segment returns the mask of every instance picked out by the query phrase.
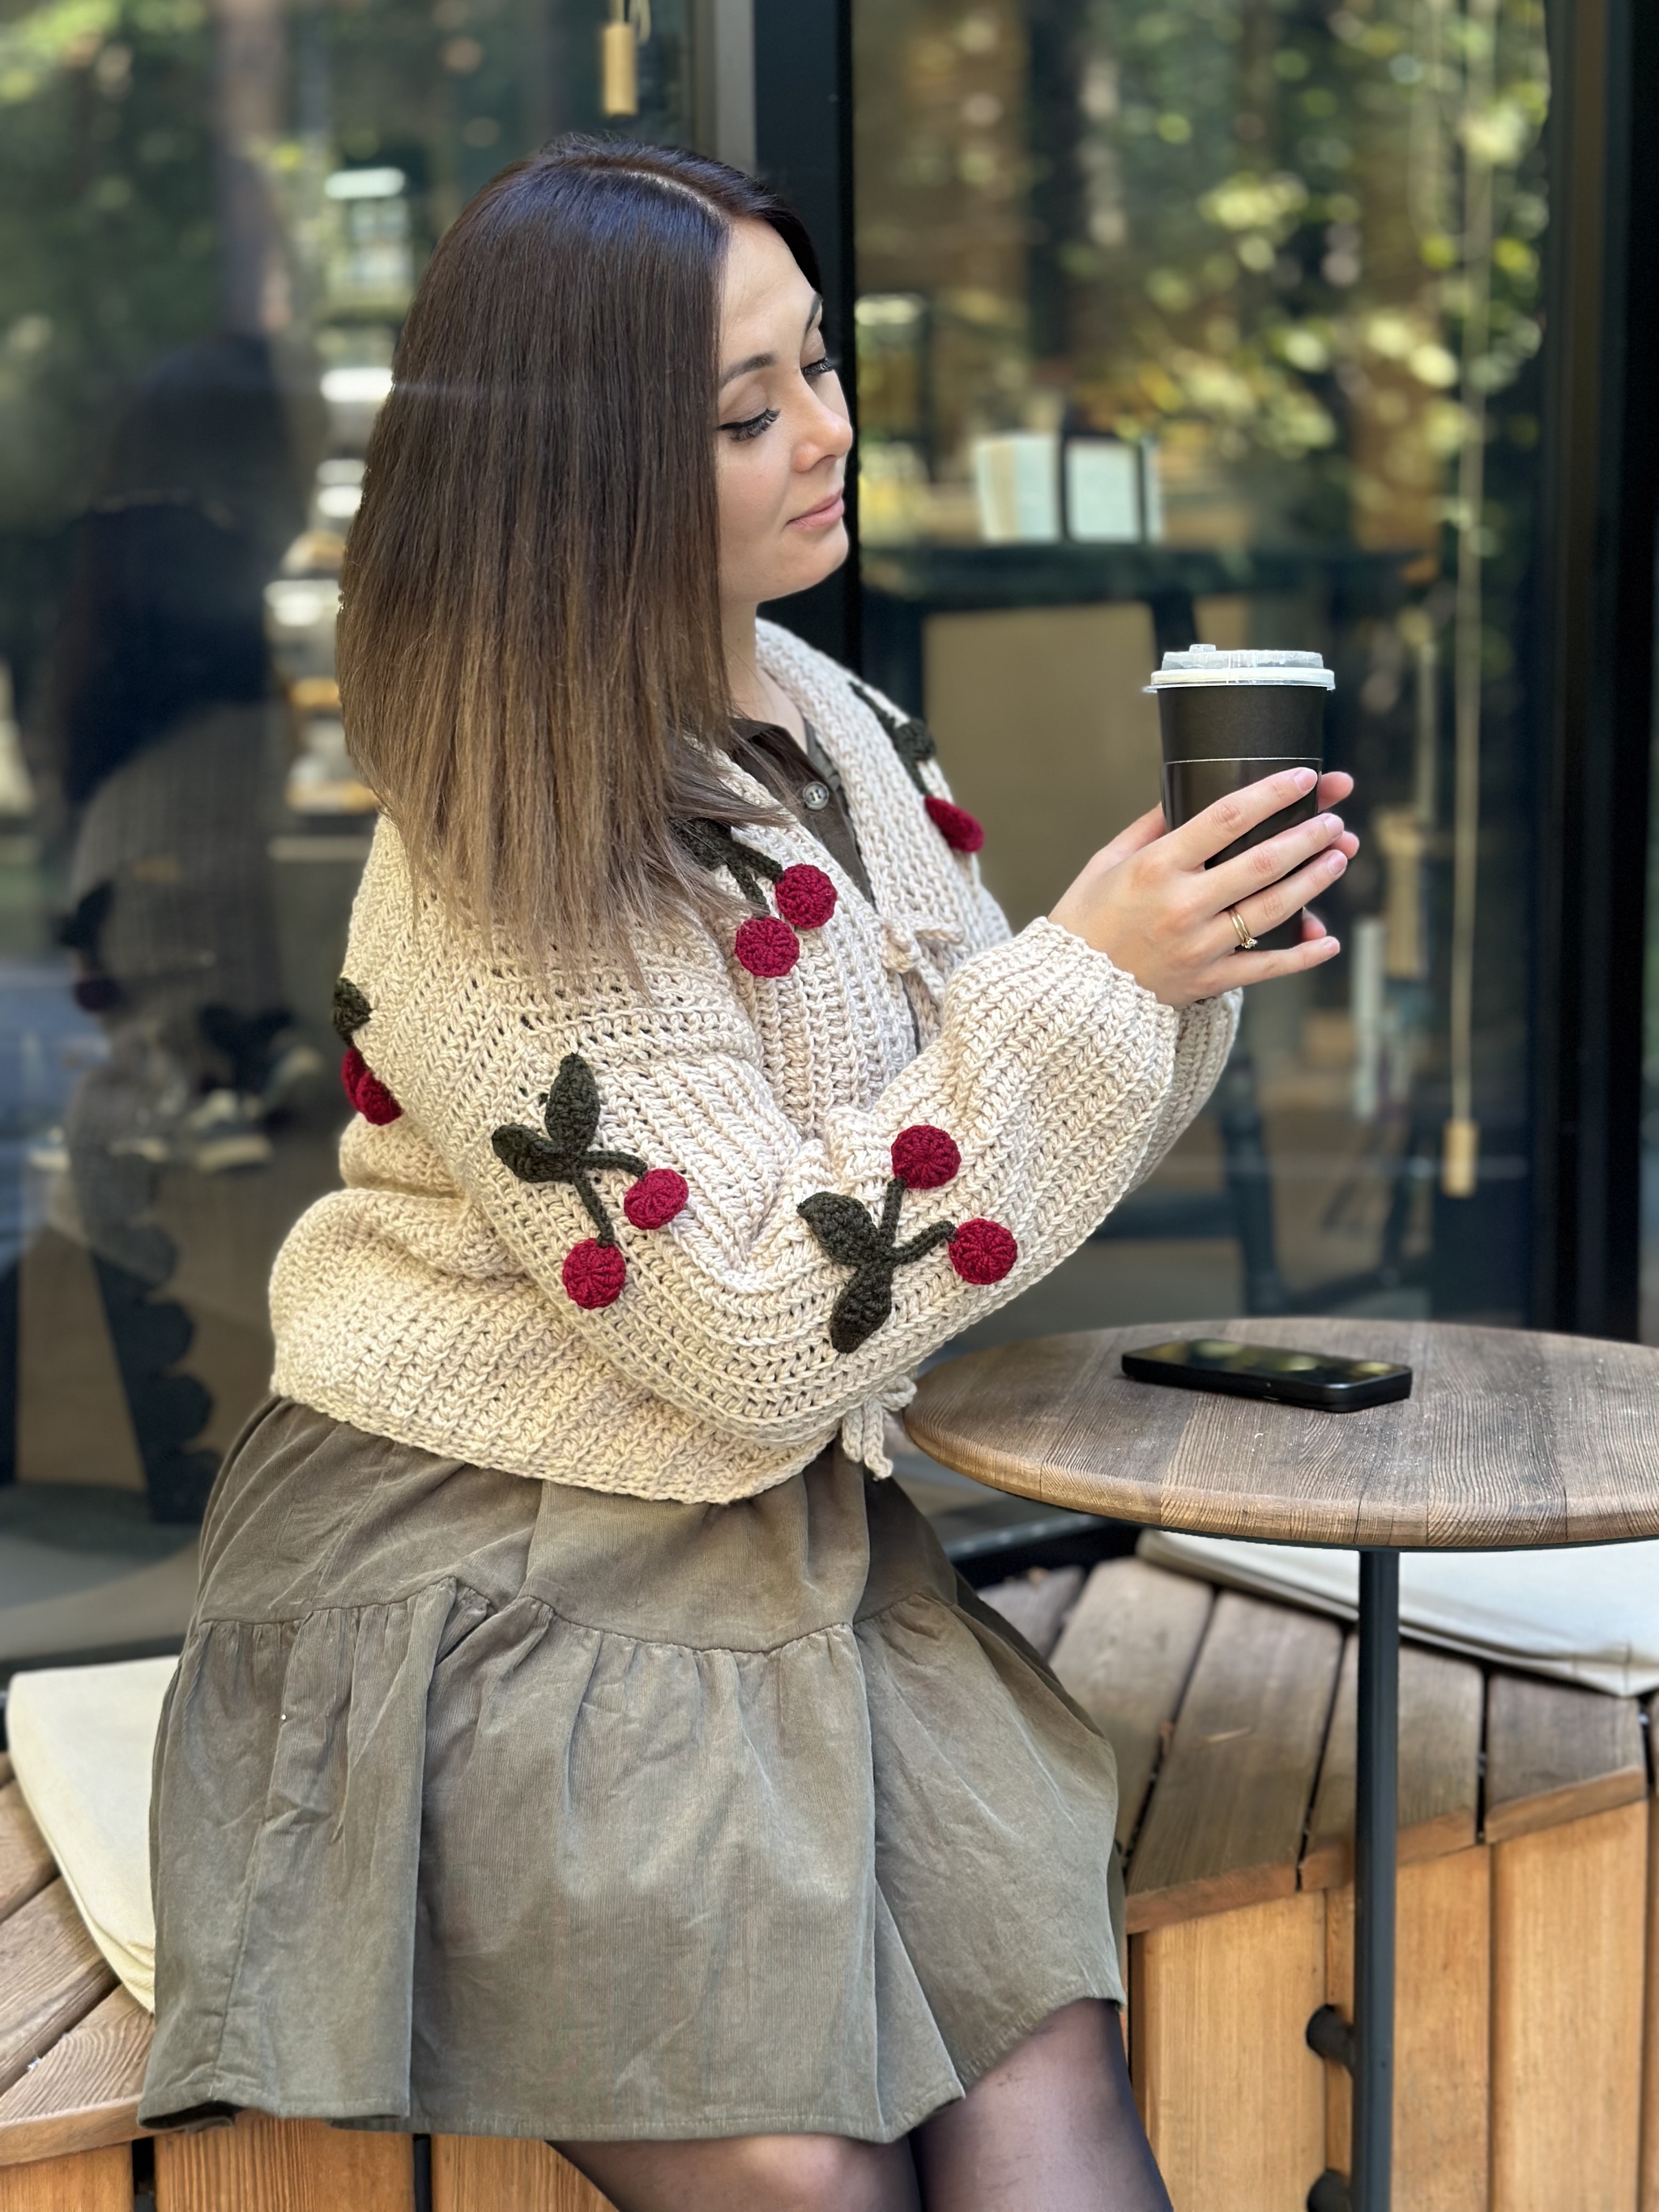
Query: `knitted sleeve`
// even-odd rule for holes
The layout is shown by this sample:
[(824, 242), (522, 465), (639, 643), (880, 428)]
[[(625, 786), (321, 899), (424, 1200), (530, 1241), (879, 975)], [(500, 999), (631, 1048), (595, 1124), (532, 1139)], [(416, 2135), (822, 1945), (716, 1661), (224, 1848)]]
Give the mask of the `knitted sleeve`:
[(1137, 1188), (1156, 1171), (1181, 1134), (1206, 1102), (1224, 1071), (1236, 1037), (1243, 994), (1237, 988), (1213, 1001), (1201, 1002), (1182, 1012), (1172, 1079), (1156, 1132), (1127, 1189)]
[(375, 1082), (406, 1112), (513, 1261), (544, 1291), (550, 1320), (631, 1382), (731, 1436), (779, 1447), (814, 1445), (894, 1391), (917, 1361), (1058, 1264), (1151, 1165), (1201, 1102), (1225, 1057), (1237, 1010), (1230, 1000), (1176, 1015), (1075, 936), (1045, 919), (962, 964), (946, 988), (939, 1036), (878, 1095), (805, 1136), (785, 1116), (766, 1079), (759, 1044), (711, 943), (689, 969), (647, 971), (648, 991), (550, 992), (502, 961), (395, 957), (354, 1030)]

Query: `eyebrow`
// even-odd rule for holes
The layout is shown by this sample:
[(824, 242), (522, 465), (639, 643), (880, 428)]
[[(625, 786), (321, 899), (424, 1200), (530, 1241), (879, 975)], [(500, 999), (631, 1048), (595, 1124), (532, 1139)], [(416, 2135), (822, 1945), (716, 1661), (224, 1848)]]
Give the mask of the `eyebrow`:
[[(720, 379), (720, 388), (743, 375), (755, 371), (776, 366), (777, 356), (770, 351), (751, 356), (726, 369)], [(822, 295), (815, 292), (803, 333), (804, 337), (810, 334), (823, 309)]]

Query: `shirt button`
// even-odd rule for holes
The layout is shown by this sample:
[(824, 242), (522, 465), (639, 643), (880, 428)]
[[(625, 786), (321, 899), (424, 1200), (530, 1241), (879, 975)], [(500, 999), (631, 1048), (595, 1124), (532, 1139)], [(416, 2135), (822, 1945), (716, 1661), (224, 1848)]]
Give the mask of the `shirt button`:
[(830, 804), (830, 793), (825, 784), (817, 780), (807, 783), (801, 788), (800, 796), (803, 805), (810, 810), (816, 811), (823, 810)]

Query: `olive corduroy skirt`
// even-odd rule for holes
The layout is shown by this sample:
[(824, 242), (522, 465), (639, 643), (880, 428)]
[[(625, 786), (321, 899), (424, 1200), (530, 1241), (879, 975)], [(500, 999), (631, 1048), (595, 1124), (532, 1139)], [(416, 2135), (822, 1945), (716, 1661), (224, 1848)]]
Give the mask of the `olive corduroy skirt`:
[(159, 1735), (152, 1821), (157, 1931), (157, 2030), (141, 2112), (155, 2125), (228, 2106), (374, 2126), (572, 2140), (670, 2139), (806, 2130), (890, 2141), (970, 2087), (1053, 2010), (1084, 1996), (1123, 2000), (1114, 1925), (1115, 1774), (1111, 1750), (1027, 1646), (958, 1579), (905, 1493), (828, 1449), (799, 1475), (735, 1505), (670, 1504), (532, 1481), (380, 1440), (288, 1401), (267, 1401), (231, 1450), (208, 1510), (200, 1598)]

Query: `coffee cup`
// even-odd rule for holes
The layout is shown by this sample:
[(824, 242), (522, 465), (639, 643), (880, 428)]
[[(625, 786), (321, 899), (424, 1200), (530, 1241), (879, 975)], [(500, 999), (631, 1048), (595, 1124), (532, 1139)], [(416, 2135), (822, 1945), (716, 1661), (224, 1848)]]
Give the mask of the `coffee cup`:
[[(1226, 650), (1196, 643), (1186, 652), (1167, 652), (1149, 687), (1158, 701), (1163, 743), (1163, 802), (1167, 825), (1176, 829), (1217, 800), (1276, 773), (1303, 765), (1322, 772), (1324, 704), (1335, 680), (1318, 653), (1300, 651)], [(1229, 860), (1316, 813), (1317, 786), (1302, 799), (1277, 811), (1212, 859), (1210, 867)], [(1256, 936), (1258, 944), (1267, 950), (1291, 947), (1301, 942), (1302, 919), (1300, 914)]]

